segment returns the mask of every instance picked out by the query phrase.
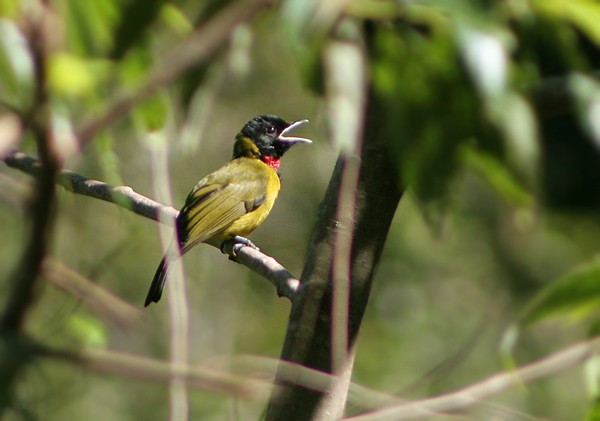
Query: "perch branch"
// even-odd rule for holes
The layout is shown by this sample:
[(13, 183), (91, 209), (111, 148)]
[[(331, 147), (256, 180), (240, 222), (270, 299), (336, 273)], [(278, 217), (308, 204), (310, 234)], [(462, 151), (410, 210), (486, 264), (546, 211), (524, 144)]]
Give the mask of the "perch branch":
[[(87, 196), (117, 204), (133, 212), (150, 219), (158, 221), (162, 221), (173, 226), (174, 220), (178, 213), (176, 209), (165, 206), (133, 191), (129, 186), (113, 186), (103, 182), (87, 178), (70, 170), (62, 170), (59, 174), (56, 181), (60, 186), (73, 193)], [(41, 168), (38, 160), (19, 151), (15, 151), (4, 157), (5, 163), (10, 167), (20, 170), (28, 174), (38, 176)]]
[[(115, 186), (96, 180), (90, 179), (69, 170), (62, 170), (56, 179), (57, 183), (72, 193), (88, 196), (115, 204), (147, 218), (173, 226), (178, 213), (176, 209), (161, 204), (135, 192), (130, 186)], [(273, 258), (261, 252), (250, 247), (242, 247), (234, 253), (231, 247), (227, 247), (223, 250), (229, 255), (230, 259), (246, 266), (264, 277), (275, 286), (279, 295), (286, 297), (292, 301), (300, 287), (300, 281), (293, 276), (290, 272)], [(17, 169), (34, 176), (38, 176), (41, 169), (39, 161), (19, 151), (15, 151), (4, 156), (4, 162), (10, 167)]]

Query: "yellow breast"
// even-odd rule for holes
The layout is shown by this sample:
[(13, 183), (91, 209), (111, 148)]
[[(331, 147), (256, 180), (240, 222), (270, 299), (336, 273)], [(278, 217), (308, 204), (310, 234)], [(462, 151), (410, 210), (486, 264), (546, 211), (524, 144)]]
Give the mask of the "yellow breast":
[(253, 231), (265, 220), (272, 208), (280, 190), (280, 178), (275, 170), (261, 161), (253, 158), (246, 158), (244, 157), (233, 160), (230, 165), (235, 169), (231, 171), (236, 174), (235, 178), (239, 184), (244, 179), (243, 183), (249, 186), (240, 199), (250, 207), (245, 213), (233, 221), (221, 231), (206, 241), (207, 243), (218, 246), (225, 240), (229, 239), (235, 236), (247, 236)]

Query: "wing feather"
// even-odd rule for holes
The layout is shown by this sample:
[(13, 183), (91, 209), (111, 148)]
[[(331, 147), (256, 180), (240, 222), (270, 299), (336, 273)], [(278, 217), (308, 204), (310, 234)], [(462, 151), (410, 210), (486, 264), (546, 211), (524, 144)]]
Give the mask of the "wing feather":
[(186, 202), (177, 219), (177, 229), (181, 251), (184, 253), (198, 243), (205, 242), (226, 229), (241, 216), (258, 208), (266, 195), (269, 178), (251, 168), (246, 171), (228, 171), (227, 166), (220, 170), (207, 176), (201, 180), (187, 198)]

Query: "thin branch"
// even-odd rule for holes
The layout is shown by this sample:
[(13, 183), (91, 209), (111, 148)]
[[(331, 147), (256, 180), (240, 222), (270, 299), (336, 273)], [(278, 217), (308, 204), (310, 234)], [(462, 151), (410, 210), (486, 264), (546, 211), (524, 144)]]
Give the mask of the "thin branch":
[(134, 90), (120, 92), (114, 97), (108, 100), (105, 108), (99, 112), (96, 112), (83, 121), (76, 131), (76, 136), (81, 146), (91, 139), (100, 131), (107, 127), (124, 115), (137, 103), (155, 93), (159, 88), (167, 86), (173, 82), (192, 67), (209, 61), (229, 40), (233, 28), (246, 21), (261, 8), (275, 2), (275, 0), (247, 0), (232, 2), (209, 21), (204, 24), (178, 46), (174, 47), (171, 53), (157, 61), (156, 67), (149, 71), (147, 78)]
[[(62, 170), (58, 176), (56, 182), (70, 192), (95, 198), (116, 204), (144, 217), (173, 226), (178, 212), (175, 208), (165, 206), (142, 195), (135, 192), (130, 186), (113, 186), (97, 180), (90, 179), (69, 170)], [(34, 176), (39, 176), (41, 168), (40, 161), (17, 150), (4, 156), (4, 162), (10, 167), (17, 169)]]
[(35, 354), (79, 365), (96, 372), (121, 376), (133, 379), (167, 382), (174, 377), (182, 378), (187, 385), (212, 392), (236, 395), (243, 397), (263, 398), (271, 387), (267, 382), (233, 374), (208, 367), (181, 365), (132, 354), (102, 349), (85, 349), (76, 353), (59, 350), (54, 350), (34, 345)]
[[(82, 366), (96, 372), (137, 379), (167, 382), (174, 376), (182, 377), (189, 386), (213, 392), (237, 395), (243, 397), (263, 399), (272, 387), (272, 378), (275, 372), (288, 383), (323, 392), (329, 390), (335, 377), (323, 372), (292, 363), (254, 356), (241, 356), (210, 361), (200, 366), (178, 365), (132, 354), (102, 349), (90, 349), (74, 352), (47, 348), (24, 338), (8, 343), (5, 338), (0, 338), (5, 349), (14, 353), (13, 358), (29, 360), (36, 355)], [(350, 421), (362, 421), (416, 419), (442, 412), (457, 410), (481, 404), (483, 400), (528, 382), (551, 376), (561, 371), (585, 362), (600, 353), (600, 337), (595, 337), (560, 350), (544, 358), (515, 370), (494, 375), (480, 382), (446, 395), (407, 403), (399, 398), (352, 383), (349, 402), (371, 408), (387, 404), (386, 408), (366, 414), (345, 418)]]
[[(82, 366), (96, 372), (137, 379), (161, 382), (169, 382), (174, 377), (182, 378), (188, 386), (213, 392), (237, 395), (242, 397), (263, 399), (273, 387), (273, 379), (275, 375), (282, 376), (289, 382), (314, 390), (327, 392), (336, 378), (332, 375), (296, 364), (270, 358), (247, 355), (212, 359), (201, 365), (193, 366), (173, 363), (128, 353), (103, 349), (86, 349), (75, 352), (51, 349), (27, 340), (21, 340), (15, 347), (22, 349), (21, 354), (29, 357), (31, 354)], [(357, 384), (351, 384), (351, 403), (364, 408), (376, 408), (381, 406), (406, 402), (391, 395), (370, 389)]]
[(484, 380), (452, 393), (424, 400), (398, 405), (363, 415), (345, 418), (354, 421), (366, 421), (415, 419), (430, 415), (434, 412), (454, 411), (478, 404), (485, 399), (498, 394), (509, 389), (537, 379), (547, 377), (572, 366), (582, 363), (595, 356), (600, 350), (600, 337), (578, 343), (554, 353), (545, 358), (515, 370), (497, 374)]
[[(184, 268), (179, 259), (170, 263), (170, 280), (167, 286), (168, 293), (167, 302), (168, 306), (169, 342), (169, 362), (174, 365), (185, 365), (189, 364), (190, 344), (190, 311), (186, 292)], [(168, 136), (163, 130), (160, 134), (156, 133), (152, 136), (160, 136), (162, 141), (148, 142), (151, 162), (154, 195), (161, 201), (172, 202), (172, 197), (169, 182), (168, 156), (167, 147), (168, 143), (164, 137)], [(173, 376), (169, 384), (169, 420), (178, 421), (187, 421), (189, 417), (189, 396), (185, 379), (179, 376)], [(168, 255), (173, 231), (164, 227), (159, 230), (162, 249), (164, 255)]]
[[(178, 214), (176, 209), (161, 204), (135, 192), (130, 186), (115, 186), (99, 181), (87, 178), (70, 170), (62, 170), (56, 180), (58, 184), (73, 193), (83, 195), (113, 203), (144, 217), (172, 226)], [(229, 255), (230, 259), (244, 265), (261, 275), (276, 287), (278, 295), (294, 300), (300, 288), (300, 281), (293, 276), (288, 270), (273, 258), (251, 247), (242, 247), (234, 252), (229, 244), (222, 250)], [(39, 161), (19, 151), (15, 151), (4, 157), (4, 162), (10, 167), (17, 169), (34, 176), (38, 176), (41, 169)]]
[(43, 269), (44, 274), (48, 281), (58, 288), (64, 290), (83, 302), (86, 306), (90, 308), (103, 318), (112, 322), (123, 328), (129, 328), (143, 317), (143, 313), (137, 308), (117, 297), (110, 292), (81, 275), (65, 265), (61, 262), (51, 258), (46, 258), (44, 262)]

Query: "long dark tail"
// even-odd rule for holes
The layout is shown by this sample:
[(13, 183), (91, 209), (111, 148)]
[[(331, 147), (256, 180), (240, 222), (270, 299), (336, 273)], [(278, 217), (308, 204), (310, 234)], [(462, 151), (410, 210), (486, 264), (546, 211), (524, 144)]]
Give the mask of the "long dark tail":
[(169, 266), (167, 262), (167, 256), (164, 256), (161, 261), (157, 269), (151, 284), (145, 300), (145, 308), (152, 302), (157, 302), (160, 300), (164, 286), (168, 276), (169, 270)]

